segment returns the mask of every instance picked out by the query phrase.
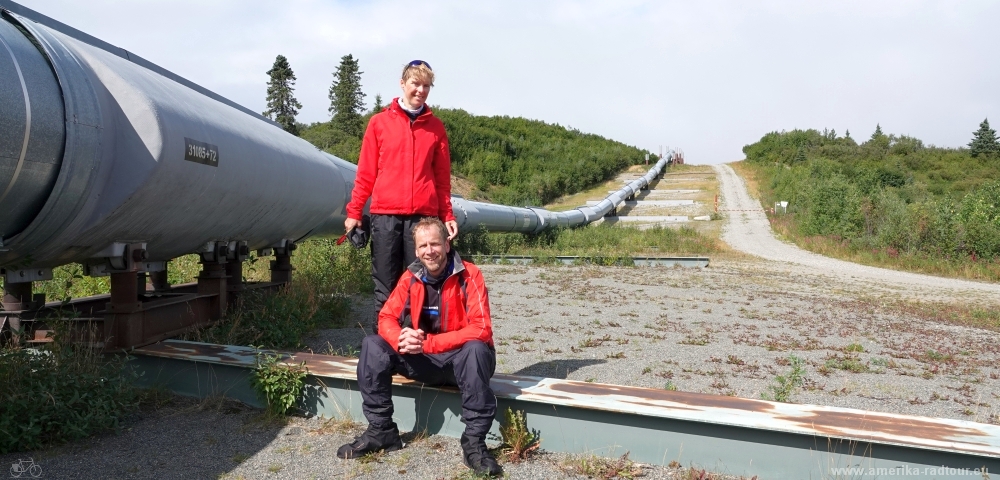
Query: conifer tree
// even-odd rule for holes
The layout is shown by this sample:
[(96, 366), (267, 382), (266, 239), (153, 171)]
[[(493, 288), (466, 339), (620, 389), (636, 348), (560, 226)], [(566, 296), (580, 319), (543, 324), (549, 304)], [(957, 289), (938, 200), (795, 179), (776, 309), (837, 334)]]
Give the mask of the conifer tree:
[(378, 113), (385, 107), (382, 103), (382, 98), (380, 94), (376, 94), (373, 109), (373, 113)]
[(978, 157), (979, 155), (1000, 153), (1000, 142), (998, 139), (996, 131), (989, 126), (988, 119), (984, 119), (979, 128), (974, 134), (972, 141), (968, 144), (970, 148), (970, 152), (973, 157)]
[(885, 136), (880, 127), (880, 123), (879, 125), (878, 123), (875, 131), (872, 135), (871, 140), (876, 140), (881, 138)]
[(293, 95), (296, 78), (286, 58), (282, 55), (277, 55), (272, 68), (266, 72), (270, 78), (267, 84), (267, 109), (263, 115), (277, 122), (284, 130), (298, 136), (298, 130), (295, 119), (298, 111), (302, 106)]
[(363, 119), (361, 114), (364, 110), (364, 99), (365, 95), (361, 90), (361, 73), (358, 62), (359, 61), (349, 54), (342, 57), (336, 72), (333, 73), (334, 79), (329, 91), (330, 106), (329, 111), (333, 117), (331, 122), (334, 127), (346, 134), (360, 138), (364, 131)]

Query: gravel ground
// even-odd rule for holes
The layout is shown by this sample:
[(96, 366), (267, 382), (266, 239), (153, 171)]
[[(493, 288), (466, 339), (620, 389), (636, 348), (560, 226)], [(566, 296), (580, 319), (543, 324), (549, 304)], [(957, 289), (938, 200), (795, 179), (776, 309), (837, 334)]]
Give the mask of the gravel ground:
[[(791, 354), (804, 360), (804, 387), (793, 393), (791, 401), (898, 413), (1000, 423), (1000, 343), (996, 332), (941, 323), (905, 302), (971, 302), (997, 309), (999, 285), (930, 277), (856, 265), (805, 252), (773, 238), (760, 207), (728, 166), (717, 166), (722, 201), (729, 220), (722, 239), (742, 254), (715, 255), (707, 269), (482, 265), (490, 291), (500, 372), (759, 398), (780, 374), (788, 374)], [(265, 421), (259, 412), (231, 402), (174, 399), (166, 407), (137, 414), (122, 433), (101, 436), (58, 449), (0, 456), (0, 466), (32, 456), (49, 478), (466, 478), (457, 438), (405, 436), (410, 446), (369, 463), (336, 460), (334, 450), (360, 432), (363, 427), (312, 418), (292, 418), (286, 426)], [(582, 478), (572, 468), (581, 465), (580, 457), (545, 453), (530, 462), (504, 466), (510, 478)], [(365, 332), (355, 327), (321, 332), (308, 343), (316, 353), (355, 353)], [(644, 466), (646, 478), (686, 478), (686, 469)], [(355, 301), (355, 318), (368, 320), (373, 313), (370, 297)]]

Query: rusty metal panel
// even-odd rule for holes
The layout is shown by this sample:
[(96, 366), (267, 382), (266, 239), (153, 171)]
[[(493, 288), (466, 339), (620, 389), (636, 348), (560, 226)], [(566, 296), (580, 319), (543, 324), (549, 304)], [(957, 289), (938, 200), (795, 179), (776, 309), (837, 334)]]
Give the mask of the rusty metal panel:
[[(673, 461), (739, 475), (761, 475), (767, 478), (825, 478), (830, 477), (873, 478), (863, 473), (836, 473), (838, 468), (870, 468), (884, 476), (909, 472), (905, 478), (941, 478), (932, 468), (943, 466), (954, 469), (1000, 468), (1000, 427), (966, 421), (899, 415), (823, 406), (790, 404), (703, 394), (510, 375), (495, 375), (491, 383), (502, 408), (509, 406), (527, 412), (529, 426), (541, 430), (546, 450), (621, 456), (626, 450), (634, 460), (660, 465)], [(134, 350), (148, 368), (158, 368), (157, 374), (144, 377), (147, 382), (163, 377), (188, 386), (169, 387), (182, 393), (206, 395), (212, 382), (226, 386), (225, 394), (257, 405), (255, 398), (232, 379), (219, 378), (221, 367), (232, 367), (230, 374), (253, 367), (255, 350), (250, 348), (177, 341), (169, 341)], [(355, 379), (357, 359), (283, 351), (288, 363), (306, 362), (310, 375), (305, 408), (315, 414), (352, 418), (364, 423)], [(395, 376), (393, 390), (397, 422), (403, 430), (425, 429), (430, 433), (458, 436), (462, 432), (460, 396), (455, 389), (425, 387), (418, 383)], [(189, 373), (183, 375), (174, 371), (186, 362)], [(153, 366), (159, 360), (175, 363), (173, 367)]]

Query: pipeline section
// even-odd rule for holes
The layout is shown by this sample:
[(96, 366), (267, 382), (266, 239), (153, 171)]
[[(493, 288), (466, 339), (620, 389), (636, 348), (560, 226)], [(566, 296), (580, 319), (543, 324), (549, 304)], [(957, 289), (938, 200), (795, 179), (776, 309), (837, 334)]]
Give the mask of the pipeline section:
[[(254, 250), (280, 249), (310, 236), (341, 235), (357, 166), (322, 151), (265, 118), (122, 49), (115, 47), (10, 1), (0, 0), (0, 261), (7, 284), (46, 279), (52, 267), (75, 262), (83, 264), (88, 275), (105, 275), (132, 265), (142, 271), (161, 271), (167, 259), (198, 252), (205, 259), (239, 260)], [(547, 228), (585, 225), (604, 216), (652, 182), (675, 154), (671, 151), (645, 174), (596, 204), (558, 213), (535, 207), (512, 207), (453, 198), (455, 214), (462, 230), (482, 226), (491, 231), (537, 233)]]

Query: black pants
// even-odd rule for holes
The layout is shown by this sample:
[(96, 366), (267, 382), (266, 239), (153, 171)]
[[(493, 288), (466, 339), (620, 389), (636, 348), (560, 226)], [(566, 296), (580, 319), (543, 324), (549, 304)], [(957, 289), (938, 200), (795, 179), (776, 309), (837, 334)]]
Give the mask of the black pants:
[(462, 396), (462, 422), (466, 425), (465, 434), (471, 437), (485, 439), (495, 417), (497, 402), (488, 382), (495, 371), (496, 356), (494, 350), (481, 341), (469, 341), (459, 349), (439, 354), (399, 354), (379, 335), (370, 335), (363, 339), (357, 373), (360, 392), (362, 396), (364, 414), (371, 425), (384, 428), (391, 424), (393, 412), (391, 376), (395, 373), (431, 385), (443, 385), (458, 386)]
[(416, 260), (415, 246), (412, 234), (412, 227), (424, 216), (418, 215), (384, 215), (372, 214), (371, 219), (371, 234), (372, 276), (375, 287), (375, 316), (372, 327), (372, 333), (377, 333), (378, 314), (391, 293), (406, 267)]

